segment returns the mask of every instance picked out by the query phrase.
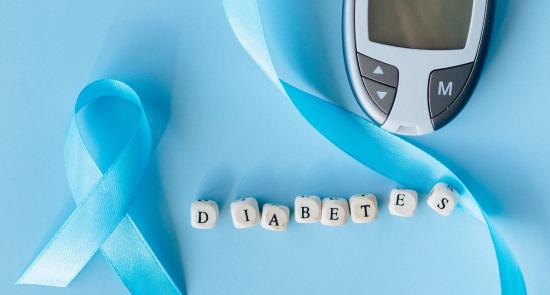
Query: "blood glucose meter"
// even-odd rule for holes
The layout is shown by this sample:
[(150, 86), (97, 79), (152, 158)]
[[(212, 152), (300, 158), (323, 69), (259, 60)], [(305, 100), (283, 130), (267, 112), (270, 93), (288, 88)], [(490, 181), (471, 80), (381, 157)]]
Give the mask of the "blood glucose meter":
[(358, 102), (369, 117), (383, 128), (391, 132), (407, 135), (419, 135), (429, 133), (441, 127), (454, 118), (468, 100), (476, 80), (488, 35), (491, 0), (344, 0), (344, 43), (347, 71), (350, 82)]

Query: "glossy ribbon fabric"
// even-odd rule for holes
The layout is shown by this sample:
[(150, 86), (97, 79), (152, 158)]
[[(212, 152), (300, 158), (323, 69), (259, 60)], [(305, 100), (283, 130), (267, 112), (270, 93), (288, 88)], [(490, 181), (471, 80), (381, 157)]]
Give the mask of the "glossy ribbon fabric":
[[(69, 126), (65, 144), (65, 163), (68, 182), (76, 204), (76, 208), (38, 256), (18, 280), (17, 284), (30, 284), (66, 287), (85, 266), (99, 249), (132, 294), (182, 294), (153, 252), (131, 217), (127, 213), (136, 194), (149, 163), (152, 147), (150, 127), (138, 95), (128, 86), (122, 82), (111, 80), (99, 80), (89, 85), (82, 91), (77, 100), (72, 121)], [(139, 117), (129, 139), (119, 153), (107, 156), (115, 160), (104, 170), (95, 162), (81, 135), (76, 118), (80, 110), (102, 99), (111, 101), (120, 100), (125, 101), (129, 108), (138, 108)], [(107, 146), (108, 142), (94, 142), (102, 153), (115, 153), (106, 148), (102, 150), (102, 146)], [(91, 121), (103, 119), (99, 115)]]
[[(501, 289), (501, 294), (512, 295), (522, 295), (527, 293), (521, 269), (506, 244), (494, 229), (470, 191), (462, 181), (440, 161), (399, 137), (385, 131), (371, 122), (342, 109), (318, 97), (301, 90), (288, 81), (281, 80), (272, 61), (265, 37), (258, 4), (256, 0), (223, 0), (227, 17), (238, 40), (251, 57), (283, 93), (288, 96), (305, 119), (324, 136), (343, 151), (370, 168), (407, 187), (426, 193), (438, 182), (445, 182), (454, 187), (461, 194), (459, 206), (469, 214), (486, 225), (491, 236), (498, 261)], [(308, 69), (300, 69), (306, 74)]]

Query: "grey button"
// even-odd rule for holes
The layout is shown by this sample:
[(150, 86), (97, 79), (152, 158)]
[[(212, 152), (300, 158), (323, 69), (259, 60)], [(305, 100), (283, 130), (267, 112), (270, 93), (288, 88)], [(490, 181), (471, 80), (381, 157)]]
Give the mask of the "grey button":
[(464, 87), (472, 70), (473, 63), (472, 63), (450, 68), (433, 71), (430, 75), (429, 84), (429, 93), (428, 97), (430, 113), (432, 118), (437, 116), (447, 109), (456, 99), (459, 95)]
[(363, 78), (363, 82), (367, 91), (367, 92), (370, 97), (374, 102), (385, 114), (389, 114), (393, 105), (395, 98), (396, 93), (396, 89), (369, 79)]
[(393, 87), (397, 87), (398, 83), (398, 69), (393, 66), (379, 61), (366, 56), (359, 53), (357, 54), (359, 67), (362, 76)]

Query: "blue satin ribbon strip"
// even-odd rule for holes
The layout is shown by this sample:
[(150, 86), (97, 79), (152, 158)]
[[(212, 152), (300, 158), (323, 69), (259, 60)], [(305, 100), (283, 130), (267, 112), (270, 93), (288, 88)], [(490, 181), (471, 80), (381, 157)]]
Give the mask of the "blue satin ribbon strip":
[[(498, 263), (502, 295), (526, 295), (526, 289), (521, 269), (504, 241), (492, 226), (478, 203), (466, 185), (449, 169), (437, 159), (401, 138), (383, 130), (371, 122), (336, 106), (295, 86), (288, 81), (281, 80), (273, 63), (265, 36), (257, 0), (224, 0), (225, 12), (235, 34), (244, 49), (274, 83), (292, 102), (305, 119), (329, 141), (361, 163), (404, 186), (426, 193), (438, 182), (445, 182), (454, 187), (461, 194), (459, 206), (469, 214), (486, 225), (492, 239)], [(309, 69), (301, 69), (303, 73), (307, 73)]]
[[(29, 284), (65, 287), (75, 278), (99, 249), (132, 294), (182, 294), (152, 250), (129, 214), (127, 213), (136, 194), (149, 163), (152, 151), (151, 132), (147, 118), (138, 95), (127, 85), (121, 82), (112, 80), (99, 80), (89, 85), (82, 91), (77, 100), (72, 120), (69, 126), (65, 144), (65, 164), (68, 182), (76, 204), (76, 208), (46, 246), (18, 280), (17, 284)], [(131, 137), (119, 153), (110, 157), (115, 160), (104, 170), (95, 162), (82, 137), (76, 118), (78, 114), (83, 108), (96, 102), (101, 99), (129, 101), (128, 107), (139, 109), (139, 118), (131, 133)], [(107, 146), (108, 142), (94, 142), (103, 153), (113, 153), (108, 149), (101, 150), (101, 146)], [(103, 120), (100, 116), (93, 120)]]

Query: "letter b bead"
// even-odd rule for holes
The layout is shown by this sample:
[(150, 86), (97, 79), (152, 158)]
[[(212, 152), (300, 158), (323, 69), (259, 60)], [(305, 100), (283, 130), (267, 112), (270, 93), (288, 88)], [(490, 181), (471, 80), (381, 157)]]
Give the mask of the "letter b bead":
[(305, 195), (303, 196), (299, 196), (295, 198), (294, 210), (295, 210), (294, 216), (297, 223), (314, 223), (318, 222), (321, 218), (321, 200), (318, 196), (310, 195)]
[(219, 210), (216, 202), (209, 200), (198, 200), (191, 203), (191, 224), (194, 228), (201, 229), (210, 229), (215, 227), (218, 218)]

